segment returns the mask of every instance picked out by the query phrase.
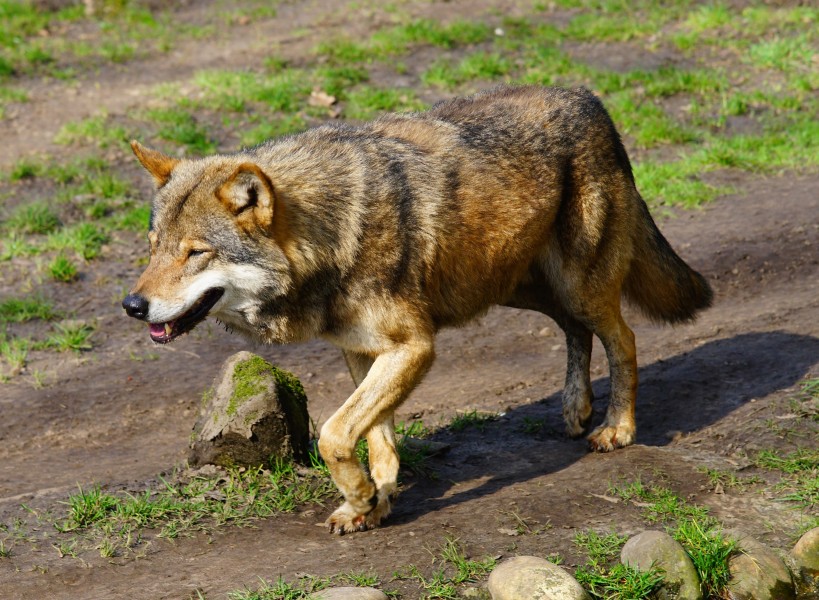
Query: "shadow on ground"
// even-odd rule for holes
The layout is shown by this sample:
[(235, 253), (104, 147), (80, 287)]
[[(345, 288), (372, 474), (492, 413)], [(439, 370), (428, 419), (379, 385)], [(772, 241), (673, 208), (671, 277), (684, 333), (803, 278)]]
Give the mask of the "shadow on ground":
[[(678, 432), (690, 433), (716, 423), (749, 401), (766, 396), (797, 383), (814, 364), (819, 353), (819, 338), (784, 332), (762, 332), (739, 335), (706, 343), (691, 351), (645, 366), (639, 370), (640, 383), (637, 404), (638, 443), (651, 446), (667, 446)], [(388, 521), (387, 526), (409, 522), (428, 511), (436, 511), (488, 495), (508, 486), (563, 469), (589, 453), (584, 439), (571, 440), (563, 432), (560, 394), (555, 394), (537, 402), (510, 410), (502, 419), (457, 433), (447, 429), (437, 433), (430, 439), (452, 445), (445, 457), (433, 459), (432, 464), (437, 473), (437, 479), (417, 481), (402, 494), (393, 517)], [(602, 378), (593, 383), (595, 398), (594, 425), (602, 421), (608, 400), (609, 378)], [(468, 482), (476, 482), (473, 486), (461, 486)]]

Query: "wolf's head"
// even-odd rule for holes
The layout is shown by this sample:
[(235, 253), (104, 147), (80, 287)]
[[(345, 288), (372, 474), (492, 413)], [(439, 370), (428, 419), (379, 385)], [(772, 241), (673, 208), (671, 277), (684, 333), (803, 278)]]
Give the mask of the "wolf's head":
[(277, 199), (273, 184), (263, 170), (245, 155), (216, 156), (197, 160), (178, 160), (132, 142), (134, 153), (156, 182), (149, 227), (150, 263), (122, 304), (128, 315), (148, 322), (151, 339), (159, 343), (166, 343), (191, 330), (209, 314), (243, 333), (256, 335), (258, 313), (262, 305), (286, 294), (291, 281), (287, 258), (276, 240)]

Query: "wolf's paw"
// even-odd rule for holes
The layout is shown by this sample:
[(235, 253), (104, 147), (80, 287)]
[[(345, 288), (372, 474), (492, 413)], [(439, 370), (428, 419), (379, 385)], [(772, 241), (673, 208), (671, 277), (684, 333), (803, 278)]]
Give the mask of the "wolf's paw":
[(571, 411), (564, 407), (564, 420), (566, 427), (566, 433), (569, 437), (576, 438), (583, 434), (585, 430), (592, 413), (592, 408), (590, 404), (577, 409), (573, 406)]
[(391, 504), (388, 496), (382, 497), (379, 493), (379, 500), (375, 507), (370, 511), (364, 514), (357, 513), (347, 501), (329, 517), (325, 523), (330, 533), (341, 535), (358, 531), (364, 531), (375, 528), (380, 524), (382, 520), (388, 516), (391, 510)]
[(608, 425), (604, 424), (596, 428), (588, 437), (589, 445), (591, 450), (599, 452), (608, 452), (618, 448), (627, 446), (633, 443), (635, 438), (635, 427), (622, 425), (616, 427)]

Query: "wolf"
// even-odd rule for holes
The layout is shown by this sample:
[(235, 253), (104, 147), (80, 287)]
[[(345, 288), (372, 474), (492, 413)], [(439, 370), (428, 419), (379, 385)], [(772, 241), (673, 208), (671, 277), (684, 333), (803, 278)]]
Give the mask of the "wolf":
[[(209, 315), (251, 339), (267, 343), (286, 343), (321, 337), (341, 348), (357, 389), (321, 428), (318, 447), (345, 501), (326, 521), (329, 531), (340, 534), (375, 527), (389, 514), (399, 467), (392, 416), (433, 364), (435, 333), (443, 327), (462, 326), (497, 305), (536, 310), (549, 316), (565, 331), (568, 359), (562, 402), (567, 434), (581, 436), (593, 411), (589, 368), (593, 334), (601, 340), (610, 366), (611, 394), (604, 421), (587, 436), (591, 449), (605, 452), (633, 443), (636, 433), (634, 414), (638, 374), (634, 334), (621, 315), (622, 298), (631, 301), (653, 320), (671, 323), (686, 322), (713, 302), (710, 285), (677, 255), (657, 227), (637, 189), (624, 145), (601, 101), (588, 90), (503, 85), (476, 95), (440, 102), (425, 112), (387, 115), (362, 125), (329, 124), (233, 153), (197, 159), (175, 159), (132, 141), (133, 153), (156, 182), (149, 227), (150, 263), (122, 304), (128, 315), (147, 322), (152, 340), (163, 345), (189, 331)], [(354, 448), (361, 437), (369, 443), (369, 471), (363, 470)]]

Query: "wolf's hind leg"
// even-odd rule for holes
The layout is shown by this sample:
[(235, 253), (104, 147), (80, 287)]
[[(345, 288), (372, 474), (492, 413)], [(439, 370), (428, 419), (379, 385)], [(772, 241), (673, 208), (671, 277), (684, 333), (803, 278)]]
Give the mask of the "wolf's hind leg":
[(610, 401), (604, 422), (587, 437), (592, 450), (605, 452), (629, 445), (635, 440), (636, 426), (634, 417), (636, 394), (638, 379), (635, 338), (633, 333), (622, 318), (619, 307), (619, 298), (611, 299), (611, 304), (601, 308), (589, 322), (593, 331), (600, 339), (605, 349), (610, 368), (611, 382)]
[(563, 414), (567, 434), (572, 437), (580, 436), (584, 431), (586, 425), (592, 414), (592, 392), (590, 376), (590, 363), (592, 348), (592, 332), (581, 323), (571, 318), (562, 319), (560, 324), (566, 334), (567, 352), (567, 367), (566, 378), (562, 397), (563, 405)]
[(562, 396), (564, 422), (568, 436), (576, 437), (582, 434), (592, 413), (592, 392), (590, 376), (590, 361), (592, 349), (592, 333), (588, 327), (572, 316), (557, 298), (551, 286), (542, 278), (516, 288), (514, 295), (504, 304), (514, 307), (538, 311), (552, 318), (564, 331), (567, 345), (567, 367), (565, 384)]
[(359, 387), (372, 366), (374, 359), (368, 355), (347, 350), (341, 350), (347, 366), (355, 385)]

